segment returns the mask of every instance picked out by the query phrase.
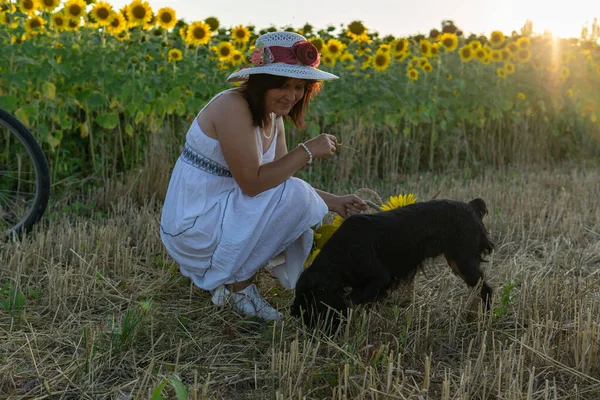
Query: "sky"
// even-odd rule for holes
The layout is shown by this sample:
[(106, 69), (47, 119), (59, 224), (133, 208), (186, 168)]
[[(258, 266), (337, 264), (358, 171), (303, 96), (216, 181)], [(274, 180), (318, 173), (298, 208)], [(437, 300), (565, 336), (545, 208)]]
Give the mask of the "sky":
[[(216, 16), (224, 27), (232, 27), (240, 24), (256, 26), (257, 30), (271, 26), (281, 27), (288, 26), (299, 28), (307, 22), (319, 29), (332, 25), (338, 27), (359, 19), (371, 31), (377, 31), (382, 36), (391, 34), (397, 37), (422, 33), (427, 35), (432, 28), (440, 28), (442, 20), (452, 20), (467, 35), (471, 33), (488, 35), (492, 30), (500, 30), (509, 35), (514, 30), (519, 31), (527, 19), (533, 20), (533, 32), (541, 33), (548, 29), (557, 37), (579, 37), (584, 24), (590, 25), (595, 17), (600, 18), (600, 0), (401, 0), (198, 0), (147, 0), (154, 11), (167, 6), (175, 10), (178, 18), (190, 22)], [(128, 4), (131, 0), (108, 0), (116, 9)]]

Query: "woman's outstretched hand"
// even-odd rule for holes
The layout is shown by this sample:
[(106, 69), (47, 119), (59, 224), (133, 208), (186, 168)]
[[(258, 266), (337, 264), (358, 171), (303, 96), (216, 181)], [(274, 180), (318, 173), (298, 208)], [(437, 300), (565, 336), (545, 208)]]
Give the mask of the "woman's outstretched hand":
[(361, 210), (363, 210), (368, 206), (365, 202), (357, 196), (353, 194), (338, 196), (334, 199), (332, 201), (330, 205), (330, 211), (335, 212), (344, 218), (348, 217), (355, 214), (360, 214)]
[(335, 153), (337, 144), (337, 139), (335, 136), (325, 133), (323, 133), (318, 136), (311, 139), (305, 142), (305, 144), (309, 149), (314, 159), (331, 157)]

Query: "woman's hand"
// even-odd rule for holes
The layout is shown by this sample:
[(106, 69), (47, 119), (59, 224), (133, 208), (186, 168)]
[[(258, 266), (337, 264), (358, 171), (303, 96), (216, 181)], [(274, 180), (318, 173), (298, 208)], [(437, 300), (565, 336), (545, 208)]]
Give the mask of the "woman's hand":
[(331, 157), (335, 153), (337, 144), (337, 138), (329, 134), (323, 133), (318, 136), (314, 138), (309, 140), (304, 143), (308, 148), (312, 154), (313, 158), (314, 159)]
[(365, 202), (357, 196), (353, 194), (337, 196), (330, 200), (329, 207), (330, 211), (334, 212), (345, 218), (355, 214), (360, 214), (361, 210), (363, 210), (368, 206)]

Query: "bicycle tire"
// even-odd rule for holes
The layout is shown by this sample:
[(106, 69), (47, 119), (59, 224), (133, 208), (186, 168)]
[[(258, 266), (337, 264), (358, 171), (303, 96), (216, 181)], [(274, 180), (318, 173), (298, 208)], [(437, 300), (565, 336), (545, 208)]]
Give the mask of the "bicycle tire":
[(15, 236), (20, 237), (23, 233), (30, 232), (34, 225), (38, 223), (44, 214), (48, 204), (50, 193), (50, 175), (48, 162), (44, 152), (40, 145), (28, 128), (12, 114), (0, 108), (0, 125), (4, 125), (21, 143), (33, 161), (35, 172), (35, 192), (34, 199), (26, 214), (13, 226), (8, 228), (4, 233), (8, 236)]

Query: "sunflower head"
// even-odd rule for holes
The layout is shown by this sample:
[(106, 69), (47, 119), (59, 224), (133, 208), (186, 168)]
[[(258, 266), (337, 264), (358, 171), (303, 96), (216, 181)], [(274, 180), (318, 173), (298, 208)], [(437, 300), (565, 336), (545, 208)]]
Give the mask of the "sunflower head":
[(186, 40), (189, 44), (196, 45), (203, 45), (208, 43), (210, 39), (211, 33), (210, 27), (207, 23), (200, 21), (196, 21), (188, 27), (187, 31)]
[(225, 61), (229, 60), (232, 55), (234, 50), (235, 50), (233, 46), (230, 42), (229, 42), (224, 41), (219, 43), (215, 50), (218, 56), (220, 61)]
[(41, 7), (47, 12), (51, 12), (53, 11), (59, 6), (60, 0), (41, 0)]
[(360, 42), (365, 42), (363, 41), (369, 42), (370, 40), (367, 33), (367, 29), (361, 21), (355, 20), (350, 23), (347, 28), (346, 35), (348, 37), (353, 41)]
[(72, 19), (76, 19), (81, 17), (85, 15), (86, 11), (87, 3), (83, 0), (68, 0), (64, 7), (65, 12), (68, 17)]
[(139, 25), (143, 26), (151, 21), (153, 17), (152, 9), (151, 8), (147, 1), (139, 0), (133, 0), (131, 4), (128, 6), (127, 13), (128, 20), (130, 25)]
[(108, 3), (101, 1), (94, 4), (91, 13), (92, 16), (97, 23), (102, 26), (106, 26), (110, 24), (111, 16), (113, 13), (112, 6)]
[(451, 52), (455, 50), (458, 46), (458, 38), (455, 34), (451, 33), (445, 33), (441, 35), (440, 42), (447, 52)]
[(506, 74), (507, 74), (506, 70), (503, 68), (498, 68), (497, 71), (497, 75), (501, 78), (506, 78)]
[(406, 206), (417, 202), (417, 198), (411, 193), (409, 194), (403, 194), (405, 195), (400, 194), (396, 196), (390, 196), (387, 202), (381, 205), (381, 209), (384, 211)]
[(422, 56), (427, 57), (431, 55), (431, 44), (429, 40), (423, 39), (422, 39), (419, 44), (419, 48)]
[(381, 72), (385, 70), (389, 67), (391, 58), (390, 57), (389, 51), (377, 51), (373, 57), (373, 66), (376, 70)]
[(490, 39), (490, 43), (495, 47), (499, 47), (503, 45), (505, 39), (504, 34), (500, 31), (493, 31), (491, 34)]
[(504, 68), (507, 74), (511, 74), (514, 73), (515, 69), (514, 63), (506, 62), (504, 66)]
[(333, 57), (337, 58), (338, 57), (342, 54), (345, 47), (343, 43), (340, 41), (336, 39), (329, 39), (325, 45), (324, 51), (326, 52)]
[(461, 59), (463, 62), (467, 62), (471, 60), (473, 58), (475, 50), (469, 45), (465, 45), (459, 50), (459, 54)]
[(434, 40), (438, 40), (440, 38), (441, 32), (437, 29), (432, 29), (429, 35), (430, 39)]
[(516, 54), (517, 60), (522, 63), (528, 63), (531, 58), (531, 50), (527, 49), (529, 48), (525, 48), (523, 49), (519, 49)]
[(317, 50), (317, 51), (321, 52), (324, 45), (324, 44), (323, 40), (319, 37), (314, 37), (309, 39), (309, 42), (314, 45)]
[(524, 93), (520, 92), (517, 94), (517, 98), (520, 100), (525, 100), (526, 97)]
[(157, 22), (159, 26), (163, 29), (167, 30), (175, 27), (177, 23), (176, 14), (174, 9), (167, 7), (165, 7), (158, 10), (157, 17)]
[(168, 53), (168, 63), (180, 61), (182, 58), (182, 54), (181, 50), (177, 49), (170, 49)]
[(30, 15), (34, 15), (38, 10), (40, 6), (39, 0), (19, 0), (18, 5), (19, 11), (26, 14)]
[(238, 25), (231, 30), (231, 37), (233, 41), (237, 43), (242, 44), (249, 42), (250, 38), (250, 30), (242, 25)]
[(409, 50), (409, 44), (407, 39), (395, 39), (390, 45), (393, 54), (398, 54), (406, 52)]
[(41, 17), (33, 15), (28, 18), (25, 23), (25, 30), (26, 32), (29, 36), (36, 35), (43, 32), (45, 23), (44, 21)]
[(568, 67), (564, 66), (561, 70), (561, 78), (563, 81), (567, 80), (570, 75), (570, 70)]
[(207, 17), (204, 22), (209, 26), (211, 32), (212, 31), (217, 31), (217, 30), (220, 26), (220, 21), (215, 17)]
[(419, 73), (416, 69), (412, 68), (409, 68), (407, 72), (407, 76), (408, 76), (410, 80), (414, 82), (414, 81), (418, 80), (419, 74)]

